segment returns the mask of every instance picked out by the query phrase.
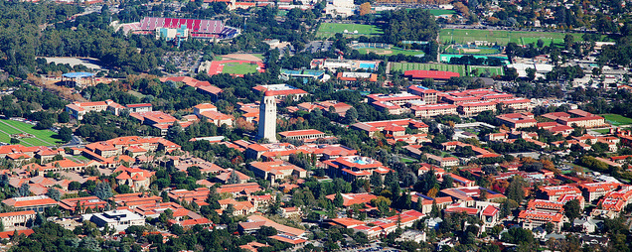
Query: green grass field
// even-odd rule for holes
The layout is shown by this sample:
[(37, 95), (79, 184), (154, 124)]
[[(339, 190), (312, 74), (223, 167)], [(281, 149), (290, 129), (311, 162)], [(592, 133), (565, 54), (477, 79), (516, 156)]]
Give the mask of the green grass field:
[(33, 129), (34, 126), (29, 124), (11, 120), (0, 120), (0, 138), (1, 142), (9, 143), (11, 134), (29, 133), (35, 136), (35, 138), (29, 138), (21, 139), (21, 144), (28, 146), (48, 146), (63, 143), (58, 139), (52, 137), (57, 134), (49, 130), (41, 130)]
[(597, 132), (601, 134), (608, 134), (610, 131), (610, 129), (594, 129), (590, 131), (592, 131)]
[(257, 64), (241, 63), (242, 64), (236, 63), (226, 63), (223, 68), (222, 73), (234, 74), (243, 75), (257, 72)]
[(489, 48), (478, 48), (472, 49), (452, 48), (447, 48), (445, 51), (446, 54), (453, 54), (480, 55), (485, 55), (496, 54), (500, 53), (500, 51), (495, 49)]
[[(376, 26), (372, 25), (348, 24), (324, 23), (322, 23), (319, 28), (316, 35), (317, 38), (325, 38), (334, 37), (336, 33), (342, 33), (346, 37), (351, 37), (368, 36), (366, 37), (377, 36), (383, 34), (383, 31)], [(344, 32), (346, 29), (348, 33)], [(358, 33), (354, 33), (355, 30)]]
[(375, 53), (379, 55), (395, 55), (402, 54), (406, 56), (424, 55), (425, 54), (423, 51), (417, 50), (405, 50), (398, 47), (394, 47), (390, 49), (372, 48), (361, 48), (356, 50), (358, 50), (360, 54), (367, 54), (371, 52)]
[[(558, 43), (562, 43), (566, 34), (564, 33), (546, 32), (532, 32), (510, 31), (503, 31), (497, 30), (493, 31), (487, 30), (452, 29), (444, 29), (440, 31), (439, 38), (441, 42), (446, 43), (450, 41), (454, 41), (458, 43), (464, 43), (478, 41), (487, 41), (491, 43), (497, 43), (500, 45), (505, 45), (510, 42), (514, 42), (520, 45), (524, 45), (532, 43), (536, 43), (538, 39), (542, 39), (545, 45), (549, 45), (553, 42)], [(583, 41), (581, 33), (569, 33), (575, 37), (575, 41)], [(607, 37), (603, 37), (602, 40), (607, 41)]]
[(433, 9), (432, 9), (428, 9), (428, 10), (432, 15), (437, 16), (443, 15), (456, 14), (456, 11), (452, 10)]
[(459, 73), (462, 76), (466, 76), (466, 70), (464, 65), (460, 65), (438, 64), (434, 64), (412, 63), (391, 63), (391, 70), (394, 71), (400, 70), (398, 71), (404, 72), (408, 70), (432, 70), (447, 71)]
[(478, 70), (479, 75), (488, 71), (492, 76), (499, 75), (503, 76), (504, 74), (504, 72), (503, 67), (499, 67), (483, 66), (468, 66), (468, 73), (470, 73), (474, 70)]
[(614, 126), (627, 125), (632, 125), (632, 118), (628, 118), (617, 114), (603, 114), (605, 115), (600, 115), (605, 118), (606, 121)]

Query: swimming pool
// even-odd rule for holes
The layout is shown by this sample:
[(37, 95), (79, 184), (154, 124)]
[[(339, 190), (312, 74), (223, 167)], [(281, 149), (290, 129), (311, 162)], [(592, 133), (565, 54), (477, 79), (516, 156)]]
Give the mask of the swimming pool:
[(359, 67), (365, 69), (374, 69), (375, 67), (375, 63), (360, 63)]

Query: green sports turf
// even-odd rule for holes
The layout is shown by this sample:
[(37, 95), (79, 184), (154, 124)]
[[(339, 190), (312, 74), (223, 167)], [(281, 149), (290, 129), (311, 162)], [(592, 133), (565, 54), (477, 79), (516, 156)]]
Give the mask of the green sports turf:
[(425, 54), (423, 51), (417, 50), (408, 50), (402, 49), (398, 47), (394, 47), (390, 49), (372, 48), (361, 48), (356, 50), (358, 50), (360, 54), (367, 54), (371, 52), (373, 52), (379, 55), (395, 55), (402, 54), (406, 56), (424, 55)]
[(446, 54), (457, 54), (462, 55), (460, 54), (471, 55), (485, 55), (496, 54), (500, 53), (500, 51), (495, 49), (487, 48), (472, 48), (480, 51), (476, 52), (465, 52), (465, 50), (461, 48), (447, 48), (445, 51)]
[[(326, 23), (322, 23), (319, 28), (316, 35), (317, 38), (325, 38), (334, 37), (336, 33), (342, 33), (346, 37), (353, 37), (366, 36), (368, 37), (373, 36), (377, 36), (383, 34), (382, 30), (377, 27), (378, 26), (372, 25), (348, 24)], [(348, 33), (343, 32), (347, 29)], [(358, 33), (354, 33), (357, 29)]]
[(447, 71), (459, 73), (462, 76), (466, 76), (466, 71), (464, 65), (440, 64), (434, 64), (412, 63), (392, 63), (391, 68), (392, 72), (398, 70), (404, 72), (410, 70), (430, 70)]
[(225, 63), (223, 67), (222, 73), (235, 74), (243, 75), (257, 72), (257, 66), (256, 64), (244, 63)]
[(603, 114), (605, 115), (600, 115), (604, 117), (606, 121), (614, 126), (627, 125), (631, 125), (632, 123), (632, 118), (625, 117), (621, 115), (615, 114)]
[(448, 10), (434, 9), (430, 9), (428, 10), (432, 15), (436, 16), (445, 15), (456, 14), (456, 11), (452, 10)]
[(478, 70), (478, 73), (481, 74), (486, 72), (487, 70), (492, 76), (499, 75), (504, 75), (504, 72), (503, 67), (499, 67), (481, 66), (468, 66), (468, 72), (471, 73), (474, 69)]
[[(566, 33), (544, 32), (531, 32), (515, 31), (493, 30), (480, 30), (458, 29), (441, 29), (439, 36), (439, 40), (444, 43), (452, 41), (459, 43), (463, 43), (478, 41), (486, 41), (492, 43), (497, 43), (500, 45), (505, 45), (510, 42), (514, 42), (520, 45), (524, 45), (532, 43), (537, 43), (537, 39), (542, 39), (545, 45), (549, 45), (553, 42), (562, 44)], [(582, 37), (583, 33), (568, 33), (575, 37), (575, 41), (583, 41)], [(610, 41), (606, 36), (602, 37), (602, 41)]]

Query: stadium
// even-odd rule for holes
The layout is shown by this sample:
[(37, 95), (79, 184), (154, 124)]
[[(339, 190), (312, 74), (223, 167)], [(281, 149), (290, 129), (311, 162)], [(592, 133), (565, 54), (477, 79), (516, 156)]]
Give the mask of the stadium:
[(138, 23), (129, 23), (122, 26), (123, 30), (126, 34), (130, 32), (134, 34), (153, 34), (158, 28), (179, 29), (184, 24), (189, 31), (192, 38), (203, 39), (232, 39), (240, 34), (239, 29), (231, 27), (225, 26), (222, 21), (212, 20), (189, 19), (175, 18), (168, 18), (146, 17)]

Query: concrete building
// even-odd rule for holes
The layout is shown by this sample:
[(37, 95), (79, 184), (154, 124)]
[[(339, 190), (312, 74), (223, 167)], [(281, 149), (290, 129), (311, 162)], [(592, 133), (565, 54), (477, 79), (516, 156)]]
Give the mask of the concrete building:
[(268, 141), (272, 143), (277, 142), (276, 135), (276, 115), (277, 111), (276, 104), (276, 100), (273, 93), (266, 91), (262, 100), (259, 112), (260, 110), (257, 139), (268, 139)]
[(288, 139), (304, 140), (307, 139), (316, 139), (325, 137), (325, 133), (322, 132), (314, 129), (308, 129), (304, 130), (287, 131), (279, 133), (283, 138)]
[(0, 219), (4, 227), (5, 231), (11, 231), (20, 228), (26, 228), (27, 224), (30, 220), (34, 220), (36, 216), (36, 212), (32, 210), (25, 211), (1, 213), (0, 214)]
[(525, 128), (534, 127), (537, 125), (537, 121), (534, 119), (534, 115), (531, 113), (513, 113), (511, 114), (505, 114), (496, 116), (496, 117), (500, 123), (505, 125), (509, 127), (510, 128)]
[(114, 210), (102, 213), (90, 214), (86, 214), (82, 216), (82, 220), (88, 220), (96, 224), (100, 227), (107, 225), (111, 228), (113, 228), (118, 231), (123, 231), (131, 226), (145, 226), (145, 218), (139, 215), (128, 210)]
[(412, 94), (420, 96), (425, 103), (428, 104), (436, 104), (437, 102), (438, 96), (438, 91), (431, 89), (418, 85), (412, 85), (408, 87), (408, 92)]
[(52, 199), (47, 196), (32, 196), (28, 197), (15, 197), (3, 200), (2, 203), (10, 207), (12, 207), (17, 211), (23, 211), (32, 210), (37, 212), (41, 212), (50, 207), (57, 206), (58, 202)]
[(457, 106), (452, 104), (428, 104), (430, 105), (414, 106), (410, 108), (416, 117), (424, 118), (437, 116), (442, 115), (458, 115)]
[(277, 180), (282, 180), (288, 177), (293, 176), (300, 178), (305, 178), (307, 175), (307, 171), (299, 167), (283, 161), (274, 161), (270, 162), (254, 162), (250, 163), (250, 169), (254, 172), (255, 176), (262, 178), (271, 182), (273, 186)]

